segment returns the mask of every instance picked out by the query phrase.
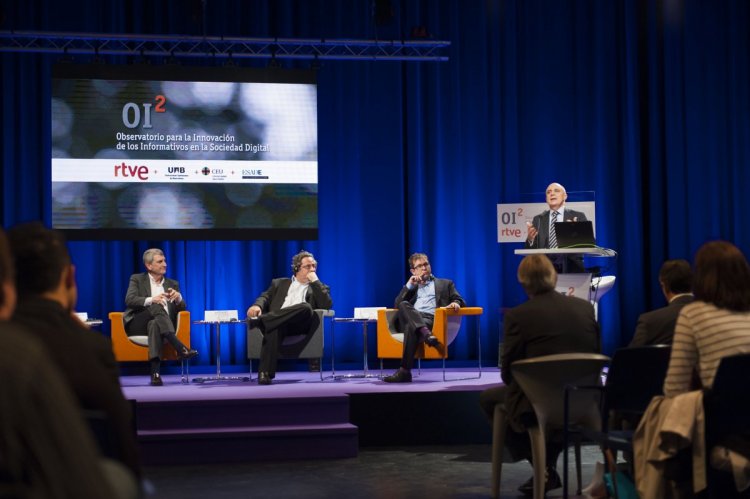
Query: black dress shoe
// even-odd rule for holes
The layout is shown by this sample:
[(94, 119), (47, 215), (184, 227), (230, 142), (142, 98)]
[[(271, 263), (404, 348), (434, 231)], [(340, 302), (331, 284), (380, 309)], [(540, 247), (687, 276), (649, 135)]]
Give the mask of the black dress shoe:
[[(544, 489), (545, 487), (545, 493), (551, 490), (562, 487), (561, 479), (554, 468), (547, 468), (545, 475), (546, 475)], [(525, 495), (533, 495), (533, 485), (534, 477), (532, 476), (517, 489)]]
[(187, 360), (197, 356), (199, 354), (197, 350), (191, 349), (187, 350), (185, 350), (181, 352), (178, 352), (177, 357), (180, 360)]
[(432, 347), (437, 347), (441, 344), (440, 343), (437, 337), (431, 334), (430, 335), (426, 337), (424, 342), (429, 346)]
[(162, 386), (163, 382), (159, 373), (152, 373), (151, 376), (150, 385), (153, 386)]
[(261, 385), (271, 385), (272, 383), (272, 379), (268, 373), (266, 372), (260, 372), (259, 375), (258, 380), (258, 384)]
[(394, 383), (403, 383), (412, 381), (412, 376), (410, 371), (400, 370), (389, 376), (383, 378), (383, 382)]

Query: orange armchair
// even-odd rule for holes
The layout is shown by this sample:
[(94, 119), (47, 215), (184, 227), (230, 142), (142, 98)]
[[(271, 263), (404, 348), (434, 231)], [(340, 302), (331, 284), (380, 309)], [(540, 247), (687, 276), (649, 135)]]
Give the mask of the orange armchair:
[[(440, 341), (440, 346), (435, 348), (427, 346), (423, 343), (418, 346), (415, 358), (420, 359), (443, 359), (443, 380), (448, 382), (446, 378), (445, 361), (448, 356), (448, 347), (456, 338), (460, 329), (463, 316), (480, 316), (483, 312), (483, 307), (463, 307), (457, 310), (438, 308), (435, 311), (432, 333)], [(391, 319), (397, 311), (396, 309), (382, 309), (378, 311), (377, 324), (377, 339), (378, 357), (381, 361), (382, 369), (382, 359), (389, 358), (401, 358), (403, 354), (403, 334), (390, 328)], [(478, 376), (458, 379), (472, 379), (481, 377), (481, 338), (479, 320), (477, 320), (477, 336), (479, 363), (479, 371)]]
[[(110, 312), (109, 317), (111, 324), (111, 340), (115, 357), (118, 362), (143, 361), (148, 361), (148, 335), (128, 336), (125, 330), (123, 318), (123, 312)], [(190, 311), (180, 311), (178, 315), (176, 331), (177, 338), (189, 349), (190, 345)], [(178, 360), (177, 353), (171, 345), (165, 344), (162, 353), (162, 360)], [(186, 361), (182, 361), (182, 382), (189, 382), (189, 374)]]

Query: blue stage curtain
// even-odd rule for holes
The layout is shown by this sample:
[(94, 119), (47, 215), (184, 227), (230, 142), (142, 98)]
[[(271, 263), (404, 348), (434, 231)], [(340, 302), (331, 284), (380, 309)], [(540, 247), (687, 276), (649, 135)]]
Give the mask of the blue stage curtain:
[[(494, 364), (502, 321), (500, 308), (517, 305), (525, 299), (515, 276), (519, 260), (512, 245), (496, 243), (496, 203), (520, 201), (523, 194), (536, 193), (541, 202), (546, 185), (557, 180), (570, 190), (596, 192), (598, 243), (619, 253), (606, 272), (617, 276), (616, 288), (602, 299), (599, 310), (606, 353), (630, 341), (638, 313), (664, 304), (657, 282), (658, 268), (666, 258), (692, 258), (700, 244), (714, 238), (729, 239), (748, 252), (750, 229), (742, 222), (750, 153), (749, 5), (743, 0), (707, 3), (702, 1), (392, 0), (394, 18), (378, 27), (372, 18), (373, 1), (208, 1), (205, 17), (200, 2), (97, 1), (57, 2), (33, 0), (3, 4), (3, 29), (87, 32), (154, 33), (370, 39), (409, 36), (413, 26), (424, 26), (431, 38), (451, 40), (449, 63), (323, 61), (319, 73), (319, 121), (320, 241), (71, 242), (80, 290), (79, 308), (99, 317), (122, 307), (129, 274), (142, 270), (141, 253), (150, 246), (164, 247), (171, 276), (179, 280), (195, 320), (207, 309), (238, 309), (241, 315), (273, 277), (288, 275), (291, 256), (303, 247), (317, 255), (320, 277), (331, 286), (337, 317), (350, 316), (356, 306), (389, 306), (407, 277), (406, 259), (414, 250), (429, 253), (436, 276), (452, 278), (469, 303), (486, 308), (481, 321), (485, 364)], [(2, 216), (4, 226), (31, 219), (49, 220), (49, 85), (52, 56), (4, 52), (1, 56)], [(223, 363), (245, 364), (245, 332), (238, 326), (223, 343)], [(337, 360), (356, 362), (362, 357), (361, 335), (341, 330), (337, 342)], [(193, 344), (201, 351), (200, 364), (212, 365), (214, 356), (207, 331), (193, 327)], [(474, 335), (462, 335), (450, 355), (459, 362), (476, 357)], [(214, 61), (182, 60), (182, 64), (214, 65)]]

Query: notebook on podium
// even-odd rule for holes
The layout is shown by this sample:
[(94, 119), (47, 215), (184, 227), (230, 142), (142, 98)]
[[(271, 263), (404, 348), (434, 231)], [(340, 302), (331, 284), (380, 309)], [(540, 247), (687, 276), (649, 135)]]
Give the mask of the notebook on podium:
[(555, 222), (555, 231), (559, 248), (563, 249), (568, 248), (588, 248), (596, 246), (593, 231), (593, 225), (591, 221), (573, 221), (568, 222)]

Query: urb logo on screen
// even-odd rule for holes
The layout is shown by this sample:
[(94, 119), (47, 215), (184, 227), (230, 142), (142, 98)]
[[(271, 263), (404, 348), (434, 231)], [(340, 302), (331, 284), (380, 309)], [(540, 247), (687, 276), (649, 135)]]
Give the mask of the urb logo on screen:
[(114, 166), (114, 177), (136, 177), (143, 181), (148, 180), (149, 170), (147, 166), (143, 165), (127, 165), (124, 161), (122, 163)]

